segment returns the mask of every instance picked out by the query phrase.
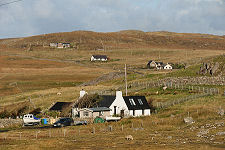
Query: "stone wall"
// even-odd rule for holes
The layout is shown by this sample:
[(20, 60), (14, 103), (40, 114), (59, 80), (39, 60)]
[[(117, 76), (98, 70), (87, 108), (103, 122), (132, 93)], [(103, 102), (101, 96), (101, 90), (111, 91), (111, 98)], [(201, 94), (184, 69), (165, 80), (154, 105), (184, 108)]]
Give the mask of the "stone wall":
[(21, 119), (0, 119), (0, 128), (3, 128), (15, 126), (22, 126), (23, 122), (23, 120)]
[(159, 82), (164, 83), (172, 82), (172, 83), (176, 84), (193, 85), (225, 85), (225, 79), (224, 75), (223, 77), (209, 77), (205, 76), (203, 77), (175, 77), (177, 78), (170, 77), (160, 80), (159, 81)]

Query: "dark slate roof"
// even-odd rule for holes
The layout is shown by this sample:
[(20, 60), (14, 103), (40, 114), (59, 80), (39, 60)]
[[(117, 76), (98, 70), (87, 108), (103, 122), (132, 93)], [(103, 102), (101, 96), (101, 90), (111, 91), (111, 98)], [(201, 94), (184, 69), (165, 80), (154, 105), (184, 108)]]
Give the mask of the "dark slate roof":
[(91, 55), (96, 59), (107, 59), (107, 56), (105, 55)]
[[(129, 110), (139, 110), (146, 109), (150, 109), (149, 103), (148, 105), (146, 98), (144, 97), (146, 96), (123, 96), (125, 102)], [(133, 99), (135, 104), (136, 105), (133, 105), (131, 104), (129, 99)], [(143, 104), (140, 104), (139, 100), (137, 99), (140, 99)]]
[(63, 111), (61, 110), (67, 107), (71, 106), (72, 102), (57, 102), (48, 110), (53, 111)]
[(150, 60), (147, 65), (149, 65), (153, 62), (155, 61), (151, 60)]
[(157, 65), (161, 65), (162, 67), (163, 63), (164, 62), (155, 62)]
[(93, 111), (94, 112), (108, 111), (112, 110), (106, 107), (96, 107), (94, 108), (87, 108)]
[(101, 95), (102, 99), (100, 102), (98, 102), (97, 106), (100, 107), (108, 107), (109, 108), (114, 101), (116, 97), (117, 96), (105, 95)]

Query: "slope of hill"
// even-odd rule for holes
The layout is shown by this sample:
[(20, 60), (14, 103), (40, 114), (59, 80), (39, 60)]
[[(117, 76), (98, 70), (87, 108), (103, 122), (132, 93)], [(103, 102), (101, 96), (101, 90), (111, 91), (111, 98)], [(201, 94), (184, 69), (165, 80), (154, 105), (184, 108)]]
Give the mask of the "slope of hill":
[(72, 43), (72, 45), (78, 49), (90, 50), (97, 49), (113, 49), (136, 48), (141, 48), (152, 47), (165, 48), (198, 49), (221, 49), (225, 50), (225, 36), (220, 36), (204, 34), (181, 33), (165, 32), (167, 31), (157, 32), (146, 32), (134, 30), (124, 30), (126, 31), (104, 33), (88, 31), (78, 31), (61, 33), (57, 33), (47, 34), (29, 37), (16, 39), (11, 39), (1, 40), (0, 44), (5, 44), (12, 47), (22, 48), (26, 47), (30, 45), (37, 46), (49, 45), (50, 42), (68, 42)]

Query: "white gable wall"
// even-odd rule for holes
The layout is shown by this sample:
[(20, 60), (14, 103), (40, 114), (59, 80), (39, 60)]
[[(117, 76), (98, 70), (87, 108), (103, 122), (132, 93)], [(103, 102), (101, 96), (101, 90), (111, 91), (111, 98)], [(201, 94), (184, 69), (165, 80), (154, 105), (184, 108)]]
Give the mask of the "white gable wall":
[(173, 69), (172, 68), (172, 66), (168, 64), (164, 67), (164, 69), (169, 70)]
[(95, 59), (92, 55), (91, 57), (91, 61), (94, 61)]
[(116, 106), (116, 114), (120, 115), (122, 109), (123, 111), (124, 109), (124, 115), (127, 116), (129, 115), (129, 112), (128, 107), (127, 107), (125, 102), (122, 96), (122, 92), (120, 91), (116, 91), (116, 98), (109, 108), (111, 109), (110, 114), (110, 115), (114, 115), (114, 106)]

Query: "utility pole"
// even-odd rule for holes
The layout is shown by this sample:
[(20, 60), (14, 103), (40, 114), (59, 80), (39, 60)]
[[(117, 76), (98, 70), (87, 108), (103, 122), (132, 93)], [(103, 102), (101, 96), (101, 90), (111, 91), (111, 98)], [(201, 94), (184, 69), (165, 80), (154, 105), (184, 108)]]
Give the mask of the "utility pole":
[(127, 95), (127, 67), (125, 63), (125, 81), (126, 93), (126, 97)]
[(159, 51), (159, 61), (160, 59), (160, 49)]
[(186, 52), (186, 59), (187, 61), (188, 54), (187, 49)]

